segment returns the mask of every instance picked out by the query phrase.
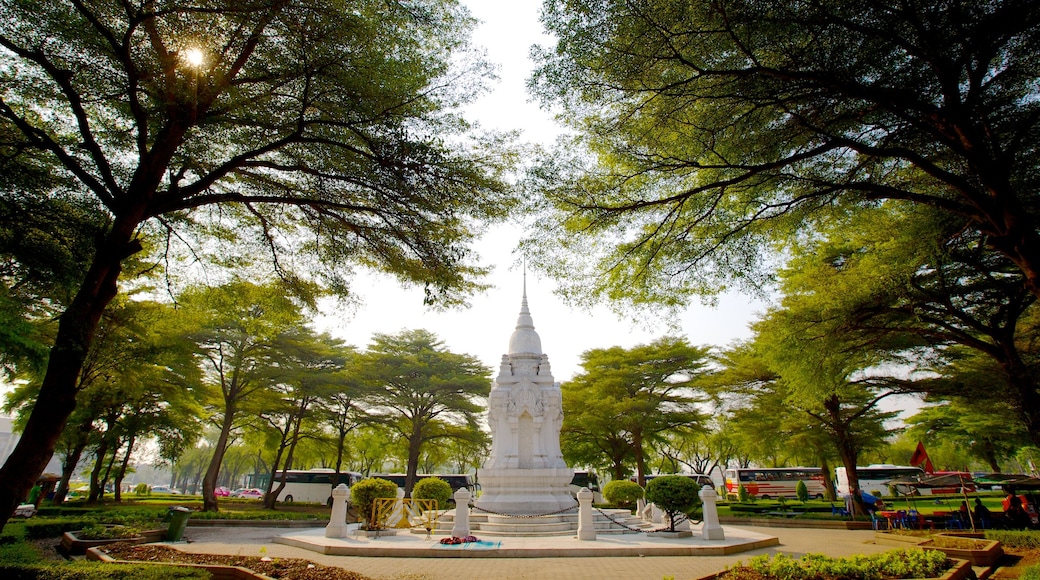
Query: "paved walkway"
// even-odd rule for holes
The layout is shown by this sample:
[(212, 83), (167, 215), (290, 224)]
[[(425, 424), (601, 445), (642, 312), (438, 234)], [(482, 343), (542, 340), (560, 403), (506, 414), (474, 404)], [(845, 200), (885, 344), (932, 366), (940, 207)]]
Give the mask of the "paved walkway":
[(658, 556), (535, 558), (469, 558), (465, 559), (338, 556), (322, 554), (296, 547), (274, 543), (274, 537), (291, 531), (277, 528), (209, 528), (189, 527), (184, 536), (190, 543), (176, 545), (180, 549), (191, 552), (242, 555), (261, 555), (261, 548), (270, 557), (298, 557), (326, 565), (342, 567), (380, 580), (421, 580), (554, 579), (597, 580), (609, 579), (688, 580), (712, 574), (756, 555), (781, 553), (796, 556), (806, 553), (819, 553), (834, 556), (882, 552), (893, 548), (873, 544), (873, 531), (829, 530), (801, 528), (772, 528), (741, 526), (724, 526), (728, 530), (739, 530), (779, 538), (779, 545), (726, 556)]

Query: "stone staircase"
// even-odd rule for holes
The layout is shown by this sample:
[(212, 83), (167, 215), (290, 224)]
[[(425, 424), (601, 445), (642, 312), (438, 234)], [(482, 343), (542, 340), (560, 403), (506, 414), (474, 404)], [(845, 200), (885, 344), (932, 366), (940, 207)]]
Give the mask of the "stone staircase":
[[(518, 517), (485, 513), (473, 510), (469, 517), (471, 535), (498, 537), (527, 537), (572, 536), (576, 534), (578, 527), (578, 515), (577, 510), (560, 514), (528, 517)], [(634, 516), (626, 509), (607, 509), (605, 510), (593, 510), (594, 522), (597, 535), (620, 534), (634, 534), (650, 529), (654, 526)], [(434, 533), (438, 535), (450, 535), (454, 522), (454, 510), (444, 514), (438, 519)], [(420, 534), (427, 534), (425, 527), (413, 527), (410, 532)]]

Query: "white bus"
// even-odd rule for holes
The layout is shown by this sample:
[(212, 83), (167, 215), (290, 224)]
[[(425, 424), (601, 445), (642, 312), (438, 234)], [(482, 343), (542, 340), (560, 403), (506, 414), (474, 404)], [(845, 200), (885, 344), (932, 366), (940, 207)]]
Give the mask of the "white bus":
[(821, 499), (825, 497), (826, 490), (823, 480), (823, 471), (817, 467), (793, 467), (789, 468), (731, 468), (724, 471), (726, 491), (728, 496), (737, 496), (741, 485), (752, 496), (766, 500), (780, 497), (797, 498), (797, 485), (799, 481), (804, 482), (810, 498)]
[[(278, 488), (283, 472), (286, 477), (285, 487), (280, 492), (277, 501), (288, 503), (299, 502), (320, 503), (332, 506), (332, 491), (336, 477), (335, 469), (287, 470), (278, 472), (271, 491)], [(362, 479), (362, 475), (356, 472), (340, 471), (338, 478), (338, 483), (345, 483), (349, 488)], [(270, 473), (249, 475), (251, 486), (261, 489), (265, 489), (270, 478)]]
[[(903, 466), (888, 464), (874, 464), (864, 467), (856, 466), (860, 490), (876, 495), (875, 490), (883, 495), (889, 495), (888, 482), (892, 480), (919, 480), (925, 477), (924, 471), (921, 467)], [(845, 467), (836, 467), (835, 472), (835, 483), (837, 494), (842, 497), (850, 494), (849, 482)]]

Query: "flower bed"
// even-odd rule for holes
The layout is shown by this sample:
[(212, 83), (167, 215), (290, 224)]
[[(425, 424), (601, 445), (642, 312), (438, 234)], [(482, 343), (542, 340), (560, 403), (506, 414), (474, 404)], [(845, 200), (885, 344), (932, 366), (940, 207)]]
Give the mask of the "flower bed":
[(90, 548), (121, 542), (132, 544), (142, 543), (146, 540), (145, 536), (135, 533), (132, 535), (120, 537), (99, 538), (95, 537), (81, 537), (81, 531), (63, 532), (63, 534), (59, 549), (63, 554), (70, 555), (83, 555)]
[(941, 551), (951, 558), (955, 558), (969, 561), (974, 566), (994, 566), (1004, 553), (999, 541), (968, 537), (964, 534), (947, 534), (943, 533), (930, 535), (883, 532), (877, 532), (874, 540), (881, 545), (906, 546), (916, 546), (923, 549)]
[(739, 565), (726, 571), (699, 579), (700, 580), (870, 580), (914, 578), (938, 578), (944, 580), (963, 580), (973, 573), (969, 562), (962, 560), (949, 560), (943, 553), (913, 549), (903, 549), (878, 554), (853, 556), (848, 558), (831, 558), (815, 554), (807, 554), (798, 560), (781, 554), (774, 557), (760, 556), (752, 558), (747, 565)]
[(340, 568), (315, 564), (299, 558), (264, 558), (253, 556), (236, 556), (186, 553), (168, 546), (150, 545), (113, 544), (92, 549), (87, 552), (87, 558), (103, 561), (141, 564), (146, 562), (190, 566), (205, 569), (213, 575), (214, 580), (269, 580), (274, 577), (283, 580), (371, 580), (366, 576)]

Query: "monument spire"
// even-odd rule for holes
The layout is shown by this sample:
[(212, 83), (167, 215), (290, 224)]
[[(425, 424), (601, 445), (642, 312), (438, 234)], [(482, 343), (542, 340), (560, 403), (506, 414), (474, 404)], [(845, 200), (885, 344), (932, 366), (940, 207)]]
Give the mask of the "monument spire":
[(524, 269), (521, 307), (516, 326), (514, 331), (510, 338), (508, 354), (531, 354), (538, 355), (542, 354), (540, 337), (535, 330), (533, 319), (530, 312), (526, 292), (526, 265)]

